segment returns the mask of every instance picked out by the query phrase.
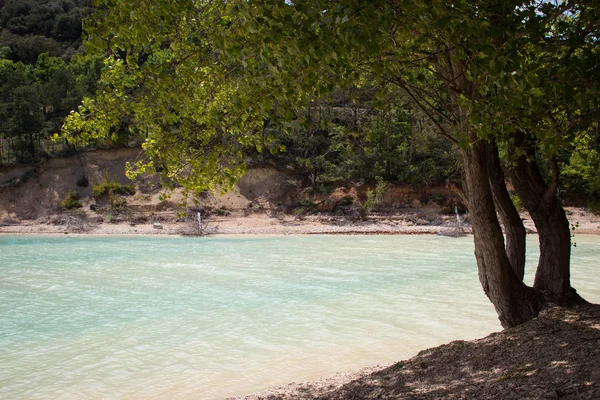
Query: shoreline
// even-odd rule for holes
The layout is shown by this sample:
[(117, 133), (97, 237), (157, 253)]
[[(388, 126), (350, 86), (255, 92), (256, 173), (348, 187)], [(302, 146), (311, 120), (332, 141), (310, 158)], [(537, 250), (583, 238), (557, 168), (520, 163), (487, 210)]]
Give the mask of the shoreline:
[[(0, 226), (0, 234), (66, 234), (89, 235), (164, 235), (197, 236), (254, 235), (360, 235), (437, 234), (457, 230), (454, 223), (445, 223), (433, 225), (426, 223), (418, 224), (395, 217), (358, 220), (348, 218), (325, 216), (310, 216), (299, 219), (288, 215), (273, 217), (259, 214), (248, 216), (213, 217), (206, 219), (203, 229), (199, 231), (198, 226), (188, 222), (178, 222), (170, 220), (152, 220), (140, 223), (107, 223), (87, 222), (77, 225), (60, 225), (35, 221), (26, 221), (16, 224)], [(464, 232), (470, 234), (470, 227), (466, 226)]]
[(313, 381), (294, 382), (265, 391), (237, 397), (230, 397), (226, 400), (312, 400), (377, 399), (381, 398), (435, 400), (443, 398), (462, 399), (494, 399), (511, 400), (548, 398), (553, 399), (595, 399), (600, 393), (600, 348), (597, 344), (600, 327), (600, 305), (590, 304), (570, 309), (556, 307), (544, 311), (535, 319), (519, 326), (492, 333), (486, 337), (469, 341), (457, 340), (435, 347), (422, 350), (414, 357), (387, 365), (377, 365)]
[[(450, 217), (444, 219), (436, 218), (425, 219), (415, 217), (414, 213), (397, 213), (399, 214), (373, 216), (363, 220), (329, 215), (313, 215), (299, 218), (289, 215), (280, 215), (273, 217), (263, 214), (252, 214), (248, 216), (212, 216), (206, 219), (201, 232), (195, 223), (177, 221), (171, 216), (164, 216), (139, 222), (123, 222), (119, 223), (91, 222), (93, 219), (71, 222), (59, 224), (50, 221), (65, 221), (58, 218), (49, 218), (30, 221), (17, 221), (16, 223), (0, 225), (0, 235), (40, 234), (109, 235), (169, 235), (192, 236), (259, 235), (430, 235), (453, 236), (458, 232), (455, 220)], [(573, 235), (600, 235), (600, 217), (580, 208), (566, 208)], [(534, 224), (527, 214), (522, 215), (527, 232), (531, 234), (537, 233)], [(462, 234), (471, 235), (471, 229), (467, 222), (462, 228)]]

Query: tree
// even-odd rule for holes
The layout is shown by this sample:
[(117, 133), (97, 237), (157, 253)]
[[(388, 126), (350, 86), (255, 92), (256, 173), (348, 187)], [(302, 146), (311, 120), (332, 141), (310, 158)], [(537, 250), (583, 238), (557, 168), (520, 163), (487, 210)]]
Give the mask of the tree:
[(309, 100), (307, 105), (294, 110), (296, 117), (289, 131), (284, 130), (278, 121), (268, 121), (263, 130), (275, 137), (273, 142), (266, 147), (275, 149), (284, 145), (285, 151), (255, 153), (250, 150), (245, 151), (247, 162), (270, 163), (278, 168), (290, 170), (307, 179), (311, 186), (317, 189), (351, 181), (375, 184), (380, 176), (388, 181), (407, 183), (418, 187), (448, 182), (459, 175), (456, 152), (448, 142), (436, 135), (426, 118), (398, 90), (381, 93), (381, 88), (365, 84), (360, 87), (339, 88), (325, 98)]
[(82, 18), (92, 13), (91, 0), (8, 0), (0, 4), (0, 84), (2, 91), (0, 98), (0, 113), (2, 121), (0, 132), (4, 138), (10, 138), (9, 146), (3, 147), (13, 154), (15, 162), (34, 162), (47, 155), (42, 144), (50, 135), (60, 131), (65, 116), (79, 104), (84, 94), (93, 94), (99, 73), (99, 59), (83, 60), (75, 54), (81, 45)]
[[(400, 87), (444, 137), (459, 149), (464, 171), (464, 187), (472, 217), (476, 257), (482, 287), (495, 307), (503, 326), (513, 326), (533, 318), (542, 309), (553, 304), (569, 305), (584, 302), (570, 285), (570, 239), (567, 219), (556, 195), (559, 174), (555, 153), (572, 142), (574, 134), (589, 125), (598, 109), (598, 103), (597, 60), (598, 25), (595, 2), (468, 1), (440, 2), (379, 0), (367, 2), (356, 0), (241, 1), (227, 2), (154, 2), (136, 0), (125, 3), (106, 0), (106, 10), (90, 22), (88, 47), (108, 55), (102, 90), (67, 121), (66, 130), (84, 138), (111, 135), (123, 114), (131, 116), (137, 129), (149, 133), (144, 147), (151, 158), (137, 167), (156, 168), (156, 161), (167, 174), (192, 189), (206, 189), (236, 178), (243, 170), (238, 148), (247, 145), (261, 146), (264, 120), (293, 121), (293, 109), (336, 88), (367, 80), (381, 87)], [(508, 173), (539, 231), (541, 255), (533, 288), (522, 283), (525, 264), (525, 230), (506, 190), (502, 160), (510, 166)], [(546, 184), (535, 160), (538, 149), (549, 159), (553, 178)], [(571, 73), (575, 79), (556, 78), (555, 73)], [(577, 95), (568, 95), (575, 86)]]
[(585, 133), (576, 139), (572, 151), (565, 151), (561, 165), (563, 183), (562, 188), (564, 192), (563, 195), (572, 201), (590, 205), (592, 210), (597, 213), (600, 211), (600, 176), (598, 172), (600, 169), (600, 160), (597, 124), (595, 129), (592, 128), (590, 132)]
[(43, 152), (39, 142), (60, 131), (63, 121), (67, 114), (79, 104), (84, 95), (93, 93), (98, 73), (99, 60), (90, 59), (84, 60), (76, 56), (71, 63), (67, 64), (60, 58), (43, 53), (39, 56), (35, 65), (29, 65), (0, 58), (0, 117), (2, 121), (0, 132), (3, 136), (12, 139), (11, 149), (15, 156), (17, 162), (33, 162), (39, 159)]
[(82, 19), (92, 13), (92, 0), (6, 0), (0, 7), (0, 46), (8, 46), (11, 50), (12, 60), (32, 64), (36, 62), (37, 56), (43, 53), (48, 53), (52, 56), (60, 56), (68, 60), (78, 51), (81, 45)]

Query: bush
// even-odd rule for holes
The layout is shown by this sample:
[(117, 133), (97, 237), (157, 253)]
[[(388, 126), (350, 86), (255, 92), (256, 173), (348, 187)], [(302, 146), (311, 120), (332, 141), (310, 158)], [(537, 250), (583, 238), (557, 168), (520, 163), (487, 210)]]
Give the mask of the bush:
[(384, 195), (388, 187), (388, 185), (382, 178), (378, 177), (377, 182), (377, 186), (376, 184), (375, 190), (369, 189), (367, 191), (367, 197), (366, 201), (362, 204), (362, 208), (363, 208), (368, 212), (375, 208), (376, 208), (382, 204)]
[(128, 196), (135, 194), (135, 189), (134, 185), (130, 184), (121, 184), (117, 182), (113, 181), (109, 182), (106, 180), (101, 183), (93, 186), (92, 189), (93, 196), (96, 200), (100, 199), (104, 197), (110, 197), (116, 195)]
[(67, 195), (63, 200), (61, 203), (62, 208), (65, 209), (70, 210), (82, 207), (82, 203), (81, 203), (79, 194), (75, 191), (70, 191)]
[(124, 211), (127, 206), (127, 202), (125, 198), (119, 195), (113, 194), (112, 193), (109, 197), (109, 204), (112, 210), (115, 211)]

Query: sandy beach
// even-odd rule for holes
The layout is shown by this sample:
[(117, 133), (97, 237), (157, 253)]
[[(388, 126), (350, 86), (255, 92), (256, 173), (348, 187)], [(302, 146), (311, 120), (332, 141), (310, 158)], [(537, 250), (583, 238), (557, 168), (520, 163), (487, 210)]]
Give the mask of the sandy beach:
[[(431, 210), (410, 210), (405, 212), (391, 215), (373, 215), (364, 220), (340, 216), (324, 215), (314, 215), (299, 217), (283, 214), (273, 217), (261, 212), (245, 216), (238, 215), (224, 216), (211, 216), (203, 221), (201, 234), (206, 235), (308, 235), (320, 234), (403, 235), (439, 234), (452, 235), (457, 231), (457, 224), (454, 216), (441, 216)], [(99, 223), (92, 220), (70, 222), (64, 218), (47, 218), (42, 220), (26, 221), (0, 226), (0, 234), (83, 234), (106, 235), (199, 235), (197, 222), (178, 222), (173, 215), (158, 215), (143, 222)], [(574, 234), (600, 234), (600, 217), (584, 209), (569, 207), (566, 211)], [(524, 223), (529, 233), (536, 233), (535, 226), (527, 214), (522, 214)], [(463, 232), (469, 235), (470, 229), (467, 216), (462, 224)]]

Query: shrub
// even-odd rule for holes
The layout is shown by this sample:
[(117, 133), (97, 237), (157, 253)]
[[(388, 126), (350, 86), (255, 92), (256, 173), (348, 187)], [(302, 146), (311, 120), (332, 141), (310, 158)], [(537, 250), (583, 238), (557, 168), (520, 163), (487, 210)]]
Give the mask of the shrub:
[(377, 178), (377, 184), (375, 190), (369, 189), (367, 191), (367, 197), (366, 201), (362, 204), (362, 208), (363, 208), (367, 211), (371, 211), (372, 209), (377, 207), (381, 205), (383, 201), (384, 194), (388, 187), (387, 183), (381, 178)]
[(109, 204), (112, 210), (116, 211), (120, 211), (124, 210), (127, 206), (127, 202), (125, 198), (119, 195), (115, 194), (110, 194), (109, 197)]
[(354, 202), (354, 198), (352, 195), (348, 194), (341, 197), (336, 206), (337, 207), (347, 207), (352, 206)]
[(93, 186), (92, 189), (93, 197), (98, 200), (106, 196), (120, 195), (127, 196), (135, 194), (135, 189), (134, 185), (128, 184), (121, 184), (117, 182), (113, 181), (109, 182), (105, 180), (101, 183)]
[(66, 196), (61, 203), (62, 208), (65, 209), (70, 210), (82, 207), (82, 204), (80, 200), (79, 194), (75, 191), (70, 191)]

